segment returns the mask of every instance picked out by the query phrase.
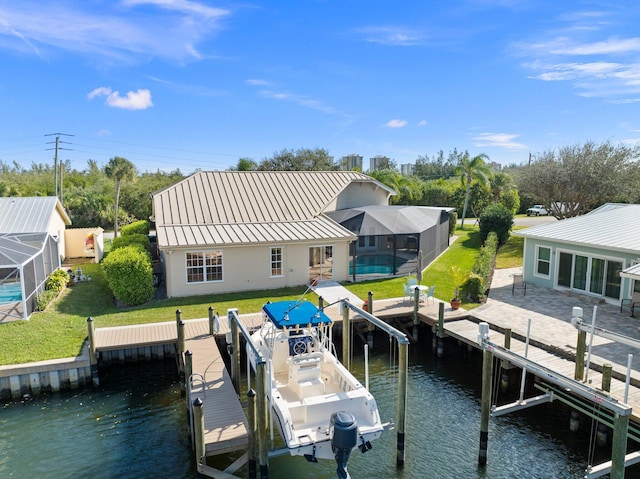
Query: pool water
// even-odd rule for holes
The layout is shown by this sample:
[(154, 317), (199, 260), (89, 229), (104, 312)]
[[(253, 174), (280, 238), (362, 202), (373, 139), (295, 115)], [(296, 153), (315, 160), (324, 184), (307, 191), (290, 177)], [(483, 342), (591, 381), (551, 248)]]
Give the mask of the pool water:
[(10, 283), (6, 283), (0, 284), (0, 304), (4, 304), (16, 302), (22, 300), (21, 284), (18, 282), (12, 282)]
[[(394, 268), (394, 256), (389, 254), (370, 254), (356, 257), (355, 274), (379, 274), (392, 275), (395, 273)], [(405, 263), (406, 259), (395, 257), (396, 269)], [(354, 274), (353, 267), (353, 263), (351, 260), (349, 267), (349, 273), (350, 275)]]

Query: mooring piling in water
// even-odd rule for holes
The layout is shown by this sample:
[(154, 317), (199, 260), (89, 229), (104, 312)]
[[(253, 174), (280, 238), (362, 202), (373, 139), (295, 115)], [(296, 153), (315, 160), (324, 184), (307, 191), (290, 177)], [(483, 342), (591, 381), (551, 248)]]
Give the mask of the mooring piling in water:
[[(184, 387), (187, 392), (189, 387), (189, 382), (191, 379), (193, 371), (193, 356), (192, 351), (188, 350), (184, 352), (184, 366), (185, 376)], [(187, 401), (188, 399), (188, 393), (187, 395)]]
[(398, 429), (397, 436), (397, 455), (396, 462), (397, 466), (403, 466), (405, 461), (405, 445), (406, 423), (407, 396), (408, 378), (408, 342), (398, 342), (398, 364), (399, 368), (398, 379), (398, 414), (397, 425)]
[[(493, 353), (485, 348), (483, 352), (482, 379), (481, 409), (480, 440), (478, 462), (479, 466), (485, 466), (487, 462), (488, 439), (489, 423), (491, 408), (492, 373), (493, 367)], [(488, 323), (482, 322), (480, 325), (480, 336), (487, 339), (489, 335), (489, 327)]]
[(268, 423), (267, 418), (268, 412), (266, 392), (266, 362), (263, 361), (256, 364), (256, 412), (257, 418), (256, 423), (258, 444), (258, 448), (260, 475), (260, 479), (268, 479), (269, 474), (268, 471)]
[(249, 479), (256, 479), (256, 400), (256, 393), (252, 388), (247, 393), (247, 411), (248, 433), (248, 467)]
[(237, 321), (231, 321), (230, 327), (231, 331), (231, 374), (233, 386), (238, 394), (240, 390), (240, 376), (241, 372), (240, 357), (240, 337)]
[(203, 406), (202, 398), (198, 397), (192, 403), (192, 409), (194, 424), (194, 438), (196, 461), (197, 464), (204, 463), (206, 462), (205, 449), (205, 436)]
[(92, 317), (88, 317), (87, 321), (88, 329), (88, 342), (90, 365), (91, 374), (91, 378), (93, 385), (99, 385), (99, 380), (98, 365), (96, 349), (95, 334), (95, 326), (94, 321)]

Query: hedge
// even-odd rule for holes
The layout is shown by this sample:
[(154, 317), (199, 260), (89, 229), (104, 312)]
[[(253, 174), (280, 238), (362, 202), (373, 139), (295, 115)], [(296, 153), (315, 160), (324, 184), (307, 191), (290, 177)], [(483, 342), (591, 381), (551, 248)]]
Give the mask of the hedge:
[(498, 238), (496, 232), (490, 232), (484, 244), (481, 248), (475, 262), (470, 275), (465, 283), (465, 289), (469, 297), (475, 302), (480, 302), (486, 300), (486, 286), (489, 282), (493, 269), (494, 262), (498, 247)]
[(66, 286), (70, 279), (69, 273), (61, 269), (57, 269), (49, 275), (45, 282), (45, 290), (42, 292), (36, 295), (36, 304), (39, 311), (44, 311), (49, 304), (53, 301)]
[(151, 261), (149, 254), (140, 250), (137, 246), (125, 246), (112, 251), (103, 261), (102, 266), (106, 280), (116, 300), (130, 306), (146, 303), (154, 297), (154, 285)]
[(140, 220), (129, 224), (122, 227), (120, 231), (122, 236), (132, 235), (137, 234), (148, 235), (150, 226), (149, 221), (145, 220)]
[(140, 234), (130, 234), (126, 235), (123, 235), (113, 239), (112, 243), (111, 252), (120, 248), (131, 246), (135, 246), (139, 247), (141, 251), (148, 251), (150, 243), (148, 235)]

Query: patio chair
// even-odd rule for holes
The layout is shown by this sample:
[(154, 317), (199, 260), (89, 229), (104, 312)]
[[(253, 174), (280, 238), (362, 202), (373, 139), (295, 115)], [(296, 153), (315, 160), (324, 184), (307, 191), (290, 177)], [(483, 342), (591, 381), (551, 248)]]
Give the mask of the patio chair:
[(429, 298), (435, 303), (434, 290), (435, 292), (435, 286), (430, 286), (429, 289), (425, 295), (427, 304), (429, 304)]
[(523, 274), (514, 274), (513, 277), (512, 291), (512, 295), (514, 295), (516, 289), (522, 289), (523, 291), (523, 295), (526, 296), (526, 283), (523, 278)]
[(413, 300), (413, 291), (410, 289), (409, 284), (405, 283), (403, 284), (404, 290), (404, 296), (403, 301), (406, 301), (407, 297), (411, 303)]
[(408, 284), (409, 288), (411, 286), (417, 285), (417, 281), (416, 278), (408, 278)]

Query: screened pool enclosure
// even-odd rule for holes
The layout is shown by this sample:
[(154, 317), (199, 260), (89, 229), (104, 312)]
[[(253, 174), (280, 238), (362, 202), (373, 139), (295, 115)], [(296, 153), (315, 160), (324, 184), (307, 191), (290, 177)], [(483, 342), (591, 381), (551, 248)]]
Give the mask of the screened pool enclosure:
[(349, 271), (352, 282), (388, 276), (399, 276), (415, 274), (419, 266), (425, 268), (449, 246), (449, 216), (450, 208), (411, 206), (364, 206), (366, 207), (345, 209), (326, 213), (330, 217), (357, 235), (359, 240), (351, 244)]
[(14, 234), (0, 234), (0, 322), (18, 319), (28, 319), (36, 308), (36, 297), (39, 292), (43, 291), (47, 277), (60, 266), (57, 243), (55, 239), (47, 233), (18, 233)]

